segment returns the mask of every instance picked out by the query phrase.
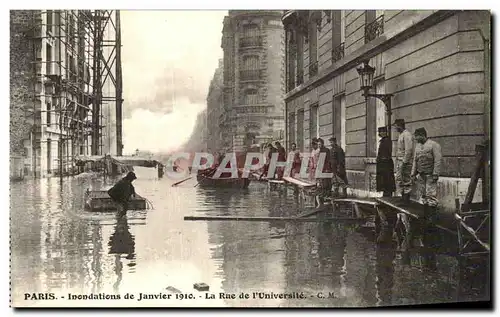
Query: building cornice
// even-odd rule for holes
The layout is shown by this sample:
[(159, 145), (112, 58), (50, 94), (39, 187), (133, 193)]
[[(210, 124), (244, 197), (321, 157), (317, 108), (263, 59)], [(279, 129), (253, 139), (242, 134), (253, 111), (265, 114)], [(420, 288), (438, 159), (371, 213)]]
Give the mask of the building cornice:
[(383, 34), (379, 37), (361, 47), (357, 50), (338, 61), (329, 67), (320, 71), (317, 75), (285, 94), (285, 102), (302, 95), (319, 86), (329, 80), (359, 65), (365, 60), (372, 58), (381, 53), (424, 30), (456, 14), (458, 11), (446, 10), (440, 10), (406, 29), (389, 37)]

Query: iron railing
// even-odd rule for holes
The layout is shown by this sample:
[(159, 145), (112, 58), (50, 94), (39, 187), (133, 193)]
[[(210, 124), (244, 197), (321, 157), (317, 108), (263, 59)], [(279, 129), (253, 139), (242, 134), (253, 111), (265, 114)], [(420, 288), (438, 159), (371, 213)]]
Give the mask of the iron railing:
[(304, 80), (304, 75), (302, 70), (300, 70), (297, 72), (296, 79), (296, 86), (298, 86), (302, 84), (303, 84)]
[(240, 39), (239, 46), (243, 48), (246, 47), (258, 47), (263, 45), (263, 38), (260, 36), (255, 36), (251, 37), (244, 37)]
[(309, 64), (309, 77), (312, 77), (317, 75), (318, 73), (318, 61), (316, 61)]
[(332, 63), (334, 63), (344, 58), (344, 43), (342, 43), (336, 47), (332, 50)]
[(263, 70), (259, 69), (256, 69), (252, 70), (241, 70), (240, 73), (240, 80), (242, 81), (246, 81), (259, 80), (263, 78)]
[(365, 43), (367, 43), (373, 40), (383, 34), (384, 30), (384, 17), (385, 16), (381, 15), (371, 23), (365, 26)]

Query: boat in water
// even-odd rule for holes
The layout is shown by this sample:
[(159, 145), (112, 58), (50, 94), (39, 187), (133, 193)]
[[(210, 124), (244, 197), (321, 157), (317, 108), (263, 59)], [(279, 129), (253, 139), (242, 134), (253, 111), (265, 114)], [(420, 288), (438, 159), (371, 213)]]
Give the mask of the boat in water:
[[(112, 200), (106, 190), (90, 190), (88, 188), (84, 194), (84, 208), (89, 211), (97, 212), (112, 211), (117, 211), (117, 205)], [(146, 199), (137, 194), (133, 197), (131, 197), (128, 210), (143, 210), (147, 209)]]
[(201, 174), (197, 174), (197, 180), (200, 187), (215, 187), (228, 188), (228, 187), (245, 189), (249, 187), (250, 182), (250, 178), (213, 178), (209, 176), (205, 176)]

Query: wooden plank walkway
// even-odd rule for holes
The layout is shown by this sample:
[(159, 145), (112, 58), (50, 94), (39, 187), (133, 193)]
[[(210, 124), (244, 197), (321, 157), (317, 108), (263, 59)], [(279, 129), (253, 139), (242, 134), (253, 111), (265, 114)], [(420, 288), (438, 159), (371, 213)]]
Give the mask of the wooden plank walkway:
[[(413, 218), (418, 219), (423, 217), (423, 205), (413, 201), (411, 201), (409, 205), (404, 205), (402, 202), (400, 197), (381, 197), (375, 199), (379, 204), (399, 213), (403, 213)], [(437, 218), (439, 222), (434, 225), (438, 228), (453, 234), (457, 234), (456, 226), (453, 214), (444, 213), (440, 212)]]
[(258, 217), (236, 216), (185, 216), (183, 220), (190, 221), (197, 221), (201, 220), (208, 221), (257, 221), (261, 222), (274, 221), (281, 221), (304, 222), (324, 222), (347, 221), (353, 221), (357, 222), (360, 221), (364, 221), (358, 218), (346, 217), (319, 218), (293, 217)]

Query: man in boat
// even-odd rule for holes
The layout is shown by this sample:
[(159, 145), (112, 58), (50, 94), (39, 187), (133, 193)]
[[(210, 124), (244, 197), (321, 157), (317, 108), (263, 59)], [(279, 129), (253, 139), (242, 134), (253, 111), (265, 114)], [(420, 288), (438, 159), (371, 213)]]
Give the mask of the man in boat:
[(404, 119), (396, 119), (394, 125), (396, 129), (399, 134), (397, 145), (397, 157), (396, 180), (401, 190), (402, 197), (402, 201), (405, 205), (410, 203), (411, 184), (412, 186), (411, 178), (412, 162), (414, 146), (414, 139), (412, 133), (408, 131), (405, 127), (405, 123)]
[(112, 188), (108, 190), (108, 194), (115, 203), (120, 207), (119, 214), (124, 215), (128, 209), (130, 198), (136, 196), (134, 185), (133, 187), (132, 182), (137, 178), (134, 172), (129, 172), (126, 176), (116, 183)]
[(419, 128), (415, 130), (415, 139), (417, 143), (413, 159), (413, 164), (411, 172), (411, 178), (416, 181), (419, 190), (424, 210), (424, 215), (423, 219), (418, 225), (420, 233), (423, 233), (423, 242), (425, 249), (424, 257), (426, 260), (426, 267), (435, 268), (435, 250), (436, 244), (434, 240), (436, 233), (434, 232), (435, 228), (432, 224), (436, 222), (438, 200), (437, 197), (437, 183), (440, 175), (442, 155), (441, 150), (441, 146), (436, 142), (428, 138), (425, 128)]
[(329, 139), (331, 148), (331, 166), (333, 174), (333, 180), (332, 178), (334, 192), (335, 196), (339, 196), (339, 189), (342, 188), (343, 190), (343, 197), (347, 196), (347, 191), (348, 181), (346, 173), (345, 160), (345, 153), (341, 146), (340, 147), (337, 143), (336, 137), (333, 136)]
[(391, 197), (393, 192), (396, 190), (395, 184), (394, 171), (394, 164), (392, 158), (392, 141), (388, 138), (387, 127), (378, 127), (378, 134), (381, 139), (380, 140), (376, 161), (376, 187), (378, 192), (383, 192), (383, 197)]

